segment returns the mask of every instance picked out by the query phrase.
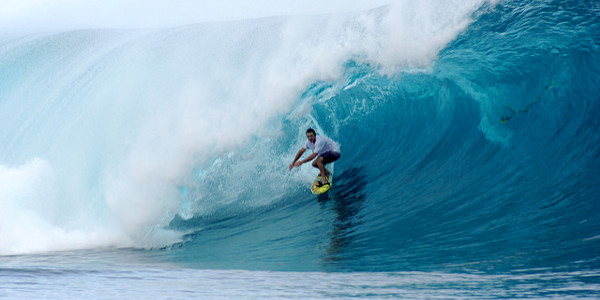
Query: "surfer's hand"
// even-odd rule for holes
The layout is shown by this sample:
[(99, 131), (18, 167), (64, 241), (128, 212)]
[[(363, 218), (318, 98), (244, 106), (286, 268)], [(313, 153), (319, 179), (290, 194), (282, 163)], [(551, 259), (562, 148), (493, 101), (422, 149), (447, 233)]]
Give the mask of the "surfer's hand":
[(295, 166), (298, 167), (300, 167), (302, 164), (303, 163), (299, 161), (297, 162), (296, 162)]
[(289, 166), (289, 170), (291, 171), (294, 166), (294, 163), (291, 163)]

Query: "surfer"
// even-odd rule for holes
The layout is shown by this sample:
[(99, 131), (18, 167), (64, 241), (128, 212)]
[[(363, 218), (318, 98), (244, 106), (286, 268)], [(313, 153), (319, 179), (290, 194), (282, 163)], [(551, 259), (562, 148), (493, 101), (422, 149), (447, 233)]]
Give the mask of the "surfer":
[[(289, 166), (290, 171), (294, 167), (300, 167), (301, 165), (314, 159), (312, 166), (320, 170), (321, 180), (321, 185), (328, 184), (328, 177), (330, 173), (325, 167), (327, 164), (338, 160), (341, 155), (339, 145), (331, 139), (320, 135), (317, 136), (316, 132), (310, 127), (306, 132), (307, 141), (304, 147), (299, 150), (295, 157), (294, 161)], [(311, 149), (313, 153), (305, 159), (298, 161), (307, 149)]]

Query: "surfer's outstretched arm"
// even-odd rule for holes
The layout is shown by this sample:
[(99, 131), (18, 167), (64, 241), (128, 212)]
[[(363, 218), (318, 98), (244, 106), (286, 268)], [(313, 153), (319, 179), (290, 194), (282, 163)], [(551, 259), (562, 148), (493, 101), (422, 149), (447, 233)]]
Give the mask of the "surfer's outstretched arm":
[(314, 153), (312, 154), (305, 159), (301, 161), (296, 162), (295, 166), (298, 167), (303, 164), (312, 160), (317, 156), (317, 153)]
[(307, 157), (306, 159), (299, 161), (298, 160), (306, 150), (305, 148), (302, 148), (297, 154), (294, 160), (290, 165), (289, 167), (290, 171), (293, 167), (298, 167), (305, 163), (310, 161), (314, 159), (317, 155), (317, 153), (314, 153)]
[(295, 158), (291, 164), (290, 163), (289, 170), (291, 170), (293, 168), (298, 160), (303, 154), (306, 150), (305, 148), (301, 148), (296, 155)]

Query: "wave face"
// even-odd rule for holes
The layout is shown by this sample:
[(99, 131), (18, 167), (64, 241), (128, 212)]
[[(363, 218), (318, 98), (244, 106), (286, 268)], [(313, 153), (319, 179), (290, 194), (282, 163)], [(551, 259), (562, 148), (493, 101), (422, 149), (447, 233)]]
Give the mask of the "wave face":
[[(365, 12), (332, 16), (286, 17), (224, 23), (211, 23), (157, 30), (88, 30), (1, 39), (0, 45), (0, 255), (108, 247), (138, 247), (156, 260), (203, 268), (289, 270), (382, 271), (461, 269), (488, 271), (546, 268), (577, 270), (598, 268), (600, 243), (600, 179), (600, 8), (596, 2), (472, 1), (400, 3)], [(309, 127), (340, 142), (343, 156), (335, 165), (334, 186), (325, 199), (315, 199), (308, 188), (316, 171), (306, 165), (289, 173), (287, 167), (304, 141), (304, 131)]]

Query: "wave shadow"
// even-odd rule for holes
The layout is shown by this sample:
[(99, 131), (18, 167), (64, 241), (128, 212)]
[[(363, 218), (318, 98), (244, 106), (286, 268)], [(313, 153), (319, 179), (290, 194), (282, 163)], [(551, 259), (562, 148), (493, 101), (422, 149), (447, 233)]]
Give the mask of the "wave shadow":
[(325, 199), (319, 201), (322, 208), (333, 209), (335, 217), (332, 223), (332, 228), (329, 234), (330, 240), (326, 250), (324, 261), (326, 265), (334, 265), (338, 262), (342, 261), (348, 256), (351, 251), (354, 240), (353, 234), (361, 223), (362, 224), (360, 213), (367, 198), (367, 193), (365, 189), (367, 184), (365, 167), (347, 169), (341, 175), (337, 176), (329, 196)]

